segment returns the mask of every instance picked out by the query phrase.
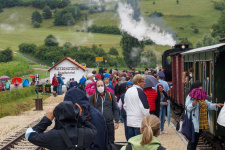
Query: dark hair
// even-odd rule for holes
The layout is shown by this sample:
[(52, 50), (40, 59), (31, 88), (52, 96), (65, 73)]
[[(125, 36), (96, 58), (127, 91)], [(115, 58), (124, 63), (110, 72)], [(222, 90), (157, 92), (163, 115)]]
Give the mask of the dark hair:
[(130, 77), (128, 75), (126, 78), (126, 81), (129, 81), (130, 79)]
[(199, 81), (195, 81), (195, 83), (194, 81), (192, 85), (191, 85), (189, 93), (195, 88), (198, 88), (202, 86), (202, 83)]
[(193, 72), (193, 68), (191, 68), (187, 71), (192, 72)]
[(96, 71), (94, 70), (93, 69), (92, 74), (96, 74)]

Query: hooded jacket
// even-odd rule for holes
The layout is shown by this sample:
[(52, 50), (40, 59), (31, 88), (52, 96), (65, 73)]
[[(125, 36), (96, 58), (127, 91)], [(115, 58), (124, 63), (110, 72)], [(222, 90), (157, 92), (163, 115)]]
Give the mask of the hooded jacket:
[(86, 119), (83, 116), (79, 117), (79, 108), (75, 106), (74, 106), (72, 102), (63, 102), (56, 106), (56, 107), (54, 111), (55, 121), (55, 127), (51, 130), (47, 132), (43, 133), (47, 128), (53, 122), (46, 117), (43, 117), (41, 121), (32, 129), (31, 130), (30, 128), (31, 132), (26, 132), (26, 136), (30, 142), (36, 145), (47, 148), (51, 150), (63, 150), (67, 149), (67, 147), (59, 133), (58, 130), (64, 129), (66, 133), (74, 146), (78, 144), (78, 127), (79, 127), (83, 126), (84, 130), (84, 135), (85, 139), (83, 144), (87, 146), (91, 144), (91, 143), (97, 135), (97, 131), (93, 125)]
[[(105, 94), (102, 98), (100, 95), (97, 89), (96, 82), (95, 85), (96, 97), (96, 101), (94, 104), (95, 94), (91, 95), (89, 99), (90, 100), (90, 104), (96, 108), (97, 109), (102, 113), (105, 119), (107, 124), (109, 123), (113, 123), (113, 119), (115, 118), (115, 122), (118, 123), (119, 121), (119, 113), (116, 101), (115, 95), (112, 92), (111, 94), (111, 98), (110, 97), (108, 92), (106, 92), (106, 88), (107, 88), (104, 83), (104, 92)], [(112, 98), (112, 101), (111, 99)]]
[(107, 128), (105, 120), (102, 114), (96, 109), (94, 107), (90, 105), (89, 99), (88, 99), (83, 91), (79, 89), (74, 88), (68, 91), (67, 92), (64, 98), (64, 101), (70, 101), (74, 104), (76, 103), (85, 108), (83, 114), (83, 116), (89, 120), (94, 126), (97, 130), (98, 133), (90, 148), (88, 149), (93, 150), (106, 150), (108, 145), (108, 139)]
[[(89, 95), (90, 96), (94, 94), (96, 92), (96, 88), (92, 88), (93, 85), (94, 87), (96, 83), (94, 82), (87, 84), (85, 88), (86, 91)], [(113, 93), (115, 92), (111, 89), (112, 88), (107, 87), (106, 86), (107, 91)]]
[[(129, 139), (128, 142), (130, 144), (131, 144), (132, 149), (129, 150), (157, 150), (158, 148), (161, 144), (159, 140), (158, 140), (154, 135), (152, 140), (151, 143), (147, 144), (143, 146), (140, 144), (140, 143), (142, 139), (143, 134), (139, 134), (141, 135), (138, 135)], [(126, 146), (124, 146), (120, 149), (122, 150), (126, 150)]]

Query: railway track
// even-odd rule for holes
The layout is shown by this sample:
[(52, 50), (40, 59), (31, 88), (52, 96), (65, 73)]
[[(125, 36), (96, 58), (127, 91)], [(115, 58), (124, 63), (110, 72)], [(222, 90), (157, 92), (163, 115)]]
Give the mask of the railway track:
[[(10, 137), (6, 139), (1, 142), (0, 143), (0, 150), (22, 150), (20, 149), (27, 150), (44, 150), (44, 148), (34, 145), (25, 139), (25, 133), (27, 129), (27, 128), (32, 127), (33, 127), (41, 120), (38, 120), (34, 122), (30, 125), (26, 127), (15, 133), (15, 135), (11, 136)], [(52, 124), (47, 130), (51, 129), (54, 125), (54, 123), (52, 123)]]
[[(197, 146), (197, 150), (222, 150), (222, 146), (220, 142), (220, 140), (215, 137), (210, 133), (206, 131), (203, 131), (200, 136), (199, 141)], [(171, 113), (171, 117), (174, 118), (170, 120), (172, 121), (174, 125), (177, 125), (178, 120), (179, 122), (179, 117), (181, 116), (176, 115), (172, 110)], [(187, 141), (189, 140), (185, 138)]]

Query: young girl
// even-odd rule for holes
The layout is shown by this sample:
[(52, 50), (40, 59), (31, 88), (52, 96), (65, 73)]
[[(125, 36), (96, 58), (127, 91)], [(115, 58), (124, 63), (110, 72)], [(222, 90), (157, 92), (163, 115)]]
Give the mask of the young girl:
[(160, 120), (154, 115), (150, 115), (143, 118), (145, 119), (142, 120), (142, 124), (140, 129), (140, 133), (142, 134), (136, 136), (129, 139), (128, 144), (127, 146), (124, 146), (120, 149), (123, 150), (130, 150), (134, 149), (147, 150), (156, 150), (162, 148), (160, 149), (164, 150), (166, 149), (162, 147), (160, 141), (156, 138), (159, 136), (160, 132)]

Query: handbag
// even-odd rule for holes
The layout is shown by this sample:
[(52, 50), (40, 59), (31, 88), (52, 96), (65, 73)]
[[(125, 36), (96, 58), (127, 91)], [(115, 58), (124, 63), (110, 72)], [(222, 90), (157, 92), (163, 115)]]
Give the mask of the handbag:
[(190, 118), (188, 118), (187, 111), (186, 109), (186, 112), (183, 118), (182, 131), (181, 129), (183, 136), (184, 134), (186, 138), (190, 141), (194, 143), (195, 141), (195, 133), (194, 126), (192, 120), (192, 112), (190, 112)]
[(180, 117), (178, 123), (177, 121), (176, 130), (177, 131), (181, 132), (182, 126), (183, 121), (181, 120), (183, 116), (185, 111), (183, 111)]

